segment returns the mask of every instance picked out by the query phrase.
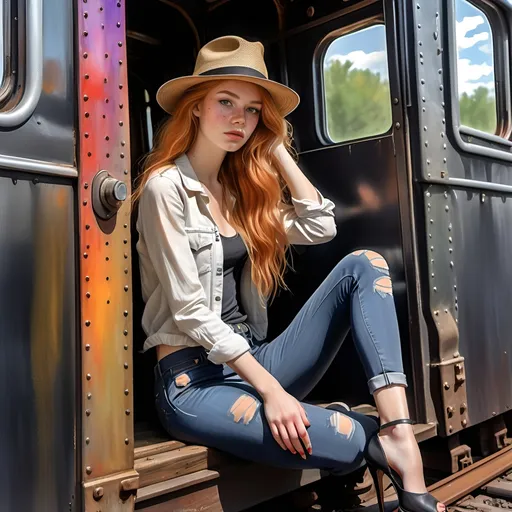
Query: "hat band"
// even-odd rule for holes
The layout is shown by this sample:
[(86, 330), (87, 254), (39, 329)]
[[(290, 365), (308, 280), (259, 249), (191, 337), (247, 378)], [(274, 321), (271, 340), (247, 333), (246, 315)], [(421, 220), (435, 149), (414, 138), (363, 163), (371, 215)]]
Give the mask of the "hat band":
[(226, 75), (244, 75), (253, 77), (258, 78), (267, 79), (267, 77), (262, 73), (252, 68), (243, 66), (227, 66), (213, 69), (199, 74), (198, 76)]

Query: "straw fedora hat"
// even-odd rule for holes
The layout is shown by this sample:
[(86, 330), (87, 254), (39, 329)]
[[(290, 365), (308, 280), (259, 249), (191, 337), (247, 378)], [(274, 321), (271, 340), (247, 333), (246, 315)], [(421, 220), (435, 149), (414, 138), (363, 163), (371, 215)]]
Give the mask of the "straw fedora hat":
[(280, 113), (285, 116), (295, 109), (299, 103), (299, 96), (295, 91), (279, 83), (269, 80), (264, 60), (264, 46), (258, 42), (250, 42), (240, 37), (234, 36), (224, 36), (211, 41), (202, 47), (197, 57), (193, 75), (181, 77), (167, 81), (159, 89), (156, 97), (159, 104), (165, 111), (172, 114), (174, 107), (185, 91), (195, 85), (206, 81), (235, 79), (253, 83), (263, 87), (271, 94)]

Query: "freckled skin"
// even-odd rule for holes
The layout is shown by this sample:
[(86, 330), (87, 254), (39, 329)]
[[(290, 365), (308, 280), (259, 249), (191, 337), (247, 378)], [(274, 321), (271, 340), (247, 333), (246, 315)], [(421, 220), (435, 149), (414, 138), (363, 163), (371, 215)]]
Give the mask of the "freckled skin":
[[(234, 80), (227, 80), (222, 82), (208, 93), (201, 103), (196, 106), (193, 112), (199, 119), (199, 129), (203, 136), (220, 148), (228, 152), (235, 152), (243, 146), (253, 133), (259, 123), (261, 106), (262, 97), (261, 88), (251, 83)], [(244, 137), (232, 141), (225, 133), (233, 130), (242, 130)], [(222, 91), (229, 91), (230, 95)]]

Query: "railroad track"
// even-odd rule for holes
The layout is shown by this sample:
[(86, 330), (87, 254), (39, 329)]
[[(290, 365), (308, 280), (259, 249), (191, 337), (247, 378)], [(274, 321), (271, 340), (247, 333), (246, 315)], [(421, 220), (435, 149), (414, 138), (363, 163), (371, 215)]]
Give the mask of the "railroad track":
[[(512, 445), (478, 461), (455, 474), (437, 482), (429, 487), (429, 491), (438, 499), (447, 505), (447, 512), (500, 512), (506, 510), (512, 510)], [(252, 508), (249, 512), (331, 512), (335, 511), (358, 512), (378, 512), (378, 508), (371, 478), (366, 471), (363, 481), (359, 483), (358, 499), (359, 505), (346, 506), (341, 503), (333, 502), (322, 503), (321, 499), (317, 501), (316, 484), (303, 489)], [(395, 512), (397, 504), (396, 497), (390, 485), (385, 493), (386, 507), (386, 512)], [(344, 496), (344, 491), (340, 487), (334, 494), (338, 496)], [(291, 495), (295, 495), (295, 499), (290, 499)], [(333, 486), (331, 482), (327, 487)]]
[(465, 512), (469, 511), (488, 512), (499, 512), (503, 510), (512, 510), (512, 446), (508, 446), (496, 453), (483, 459), (459, 472), (431, 486), (429, 490), (440, 500), (448, 505), (448, 512)]

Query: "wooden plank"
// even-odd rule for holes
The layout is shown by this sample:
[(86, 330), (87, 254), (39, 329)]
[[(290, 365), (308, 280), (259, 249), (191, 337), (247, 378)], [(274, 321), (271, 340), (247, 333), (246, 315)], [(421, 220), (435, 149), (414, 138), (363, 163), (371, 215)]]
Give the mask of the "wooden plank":
[(257, 504), (287, 493), (309, 484), (320, 479), (322, 475), (319, 470), (288, 470), (250, 463), (237, 466), (224, 467), (219, 480), (215, 480), (215, 485), (208, 487), (208, 482), (183, 488), (171, 494), (165, 494), (144, 500), (138, 498), (134, 509), (146, 512), (164, 512), (184, 510), (207, 512), (239, 512)]
[(159, 512), (182, 511), (220, 512), (224, 512), (219, 498), (217, 486), (213, 486), (195, 490), (191, 492), (176, 496), (170, 500), (157, 498), (140, 503), (135, 505), (135, 510), (142, 510), (145, 512)]
[(157, 497), (153, 499), (144, 501), (135, 505), (135, 510), (142, 510), (145, 512), (198, 511), (205, 512), (224, 512), (221, 502), (218, 489), (215, 485), (208, 487), (208, 482), (199, 486), (195, 486), (192, 490), (189, 488), (179, 491), (170, 497), (166, 496)]
[(139, 459), (135, 461), (135, 470), (140, 474), (140, 488), (201, 470), (208, 469), (209, 458), (209, 449), (202, 446), (187, 446), (185, 447), (176, 449), (169, 452), (162, 453), (143, 459)]
[(191, 486), (196, 485), (219, 478), (219, 474), (217, 471), (209, 470), (202, 470), (193, 473), (155, 484), (139, 489), (137, 494), (136, 501), (139, 502), (157, 497), (162, 495), (171, 493)]
[(179, 448), (186, 447), (185, 443), (177, 441), (168, 441), (164, 442), (158, 443), (137, 447), (134, 451), (134, 459), (141, 459), (154, 456), (165, 452), (169, 452)]

